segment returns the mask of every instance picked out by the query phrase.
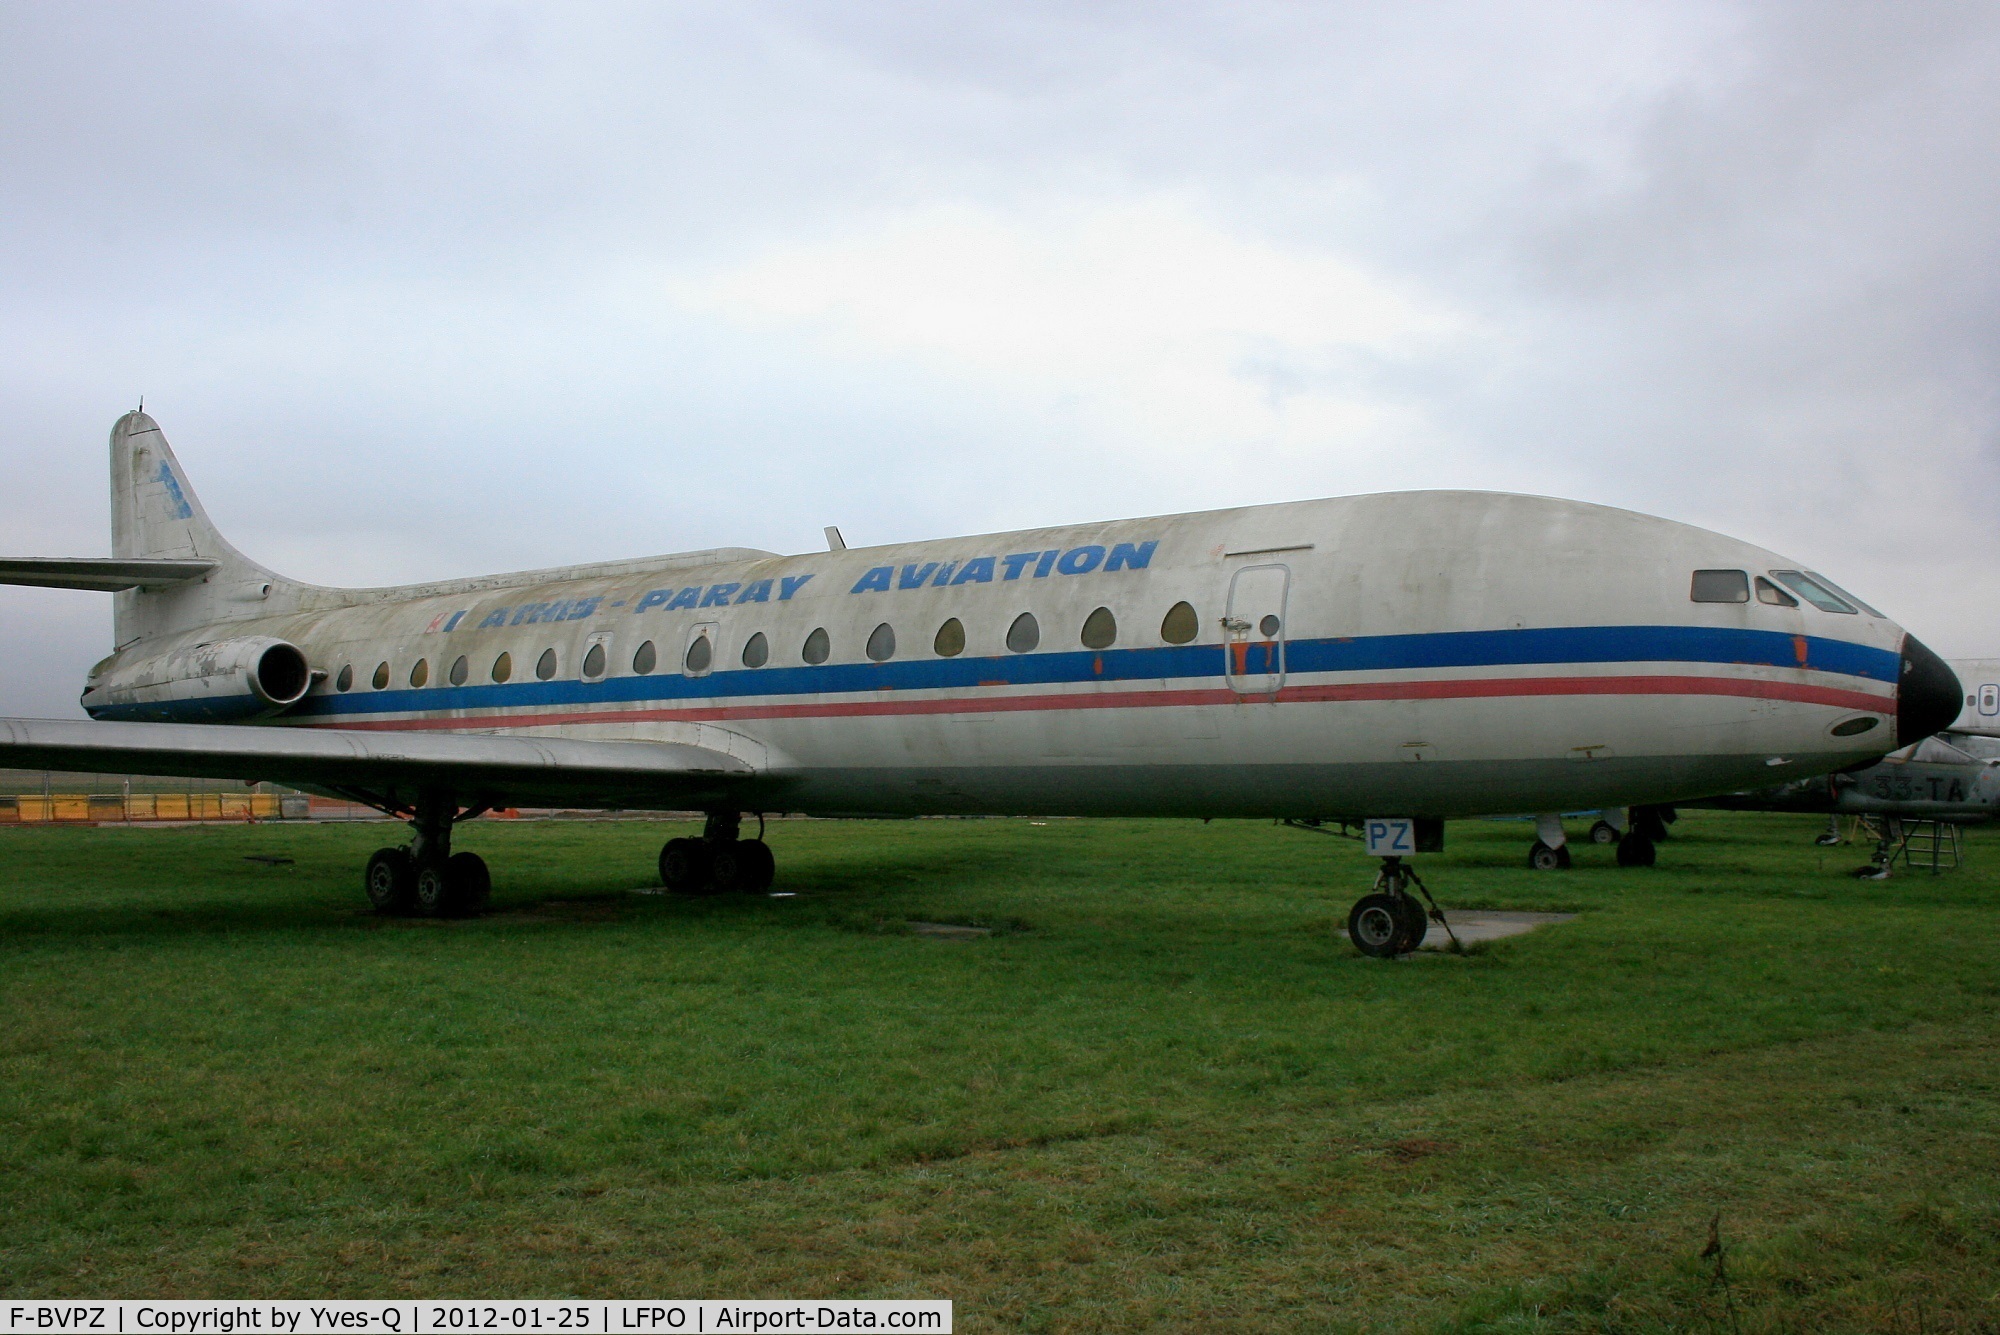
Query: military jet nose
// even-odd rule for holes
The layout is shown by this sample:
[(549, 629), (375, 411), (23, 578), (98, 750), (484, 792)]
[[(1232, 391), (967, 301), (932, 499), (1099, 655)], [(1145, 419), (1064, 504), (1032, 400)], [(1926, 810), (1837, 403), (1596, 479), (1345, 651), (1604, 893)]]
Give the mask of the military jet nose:
[(1914, 637), (1906, 635), (1902, 647), (1897, 698), (1897, 746), (1907, 746), (1948, 726), (1958, 715), (1962, 707), (1962, 687), (1955, 673), (1941, 658)]

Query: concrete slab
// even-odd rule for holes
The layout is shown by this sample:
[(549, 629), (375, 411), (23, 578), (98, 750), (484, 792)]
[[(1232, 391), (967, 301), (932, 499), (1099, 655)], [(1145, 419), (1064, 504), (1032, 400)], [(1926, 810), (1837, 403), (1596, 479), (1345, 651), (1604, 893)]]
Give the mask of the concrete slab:
[[(1493, 940), (1524, 934), (1544, 925), (1574, 920), (1576, 914), (1486, 910), (1448, 910), (1444, 911), (1453, 931), (1462, 943)], [(1448, 951), (1451, 941), (1444, 929), (1433, 923), (1419, 949)]]

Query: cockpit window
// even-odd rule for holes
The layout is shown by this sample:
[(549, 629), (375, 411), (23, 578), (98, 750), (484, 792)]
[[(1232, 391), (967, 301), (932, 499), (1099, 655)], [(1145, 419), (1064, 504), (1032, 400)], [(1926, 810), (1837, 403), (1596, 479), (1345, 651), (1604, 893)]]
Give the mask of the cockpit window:
[(1776, 606), (1795, 608), (1799, 605), (1798, 600), (1763, 576), (1758, 576), (1754, 582), (1758, 602)]
[(1853, 604), (1868, 615), (1881, 619), (1887, 619), (1885, 615), (1849, 592), (1816, 572), (1805, 572), (1809, 577), (1838, 596)]
[(1855, 614), (1857, 609), (1818, 581), (1799, 571), (1776, 570), (1771, 572), (1772, 577), (1822, 611), (1844, 614)]
[(1694, 570), (1692, 578), (1691, 600), (1698, 603), (1747, 603), (1749, 599), (1749, 580), (1745, 571), (1731, 569)]

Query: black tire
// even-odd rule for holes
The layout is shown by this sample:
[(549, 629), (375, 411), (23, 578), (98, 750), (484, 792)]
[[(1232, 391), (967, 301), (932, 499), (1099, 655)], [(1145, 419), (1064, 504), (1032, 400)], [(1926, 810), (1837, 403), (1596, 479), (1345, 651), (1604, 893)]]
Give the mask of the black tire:
[(491, 880), (489, 871), (483, 859), (474, 853), (462, 852), (451, 856), (445, 865), (446, 878), (452, 903), (450, 911), (454, 915), (479, 913), (486, 908), (490, 899)]
[(1567, 846), (1552, 847), (1538, 840), (1531, 847), (1528, 854), (1528, 864), (1531, 869), (1542, 871), (1564, 870), (1570, 867), (1571, 861)]
[(709, 846), (701, 839), (677, 838), (667, 842), (660, 855), (659, 866), (662, 883), (670, 892), (681, 894), (705, 894), (711, 890), (711, 861)]
[(1620, 832), (1608, 822), (1600, 819), (1591, 826), (1588, 837), (1593, 844), (1602, 845), (1618, 844), (1621, 838)]
[(421, 917), (435, 918), (450, 916), (453, 911), (455, 898), (446, 862), (436, 859), (424, 859), (416, 868), (413, 896), (415, 910)]
[(364, 888), (371, 905), (376, 912), (387, 915), (400, 915), (410, 913), (413, 903), (415, 872), (413, 860), (405, 849), (386, 847), (377, 850), (368, 860), (364, 876)]
[(1372, 892), (1357, 901), (1350, 911), (1348, 922), (1349, 939), (1363, 954), (1375, 958), (1388, 958), (1402, 953), (1407, 927), (1397, 896)]
[(1823, 833), (1815, 837), (1814, 844), (1821, 847), (1834, 847), (1840, 845), (1841, 839), (1837, 834)]
[(1656, 849), (1653, 841), (1643, 836), (1636, 827), (1618, 845), (1617, 860), (1620, 867), (1652, 867), (1656, 862)]
[(1402, 920), (1402, 930), (1399, 953), (1410, 953), (1420, 948), (1428, 932), (1430, 924), (1423, 905), (1413, 897), (1406, 894), (1400, 897), (1399, 908)]
[(736, 843), (738, 875), (737, 889), (745, 893), (763, 894), (768, 892), (773, 882), (775, 873), (775, 859), (768, 845), (761, 840), (743, 840)]
[(744, 872), (741, 840), (717, 841), (708, 846), (710, 888), (716, 893), (735, 893), (744, 889)]

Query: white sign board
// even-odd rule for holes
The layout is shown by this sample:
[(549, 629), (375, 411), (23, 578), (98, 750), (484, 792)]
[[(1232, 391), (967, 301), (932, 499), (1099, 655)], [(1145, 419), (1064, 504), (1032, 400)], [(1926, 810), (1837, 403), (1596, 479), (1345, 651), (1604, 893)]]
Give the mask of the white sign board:
[(1364, 837), (1367, 854), (1375, 857), (1408, 856), (1415, 854), (1414, 821), (1409, 818), (1369, 818), (1364, 823)]

